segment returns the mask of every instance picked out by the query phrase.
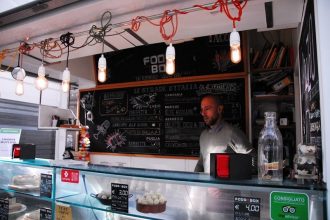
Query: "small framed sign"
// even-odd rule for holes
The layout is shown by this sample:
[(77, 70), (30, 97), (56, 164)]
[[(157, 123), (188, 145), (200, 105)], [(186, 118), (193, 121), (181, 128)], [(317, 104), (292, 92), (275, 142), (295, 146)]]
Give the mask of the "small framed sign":
[(237, 220), (259, 220), (260, 218), (260, 208), (261, 210), (260, 202), (260, 198), (244, 197), (239, 196), (235, 196), (234, 199), (234, 219)]
[(52, 196), (52, 175), (50, 174), (41, 174), (40, 177), (40, 196), (45, 197), (51, 198)]
[(129, 192), (128, 185), (126, 184), (111, 183), (111, 207), (113, 211), (117, 211), (124, 212), (128, 213), (128, 202)]

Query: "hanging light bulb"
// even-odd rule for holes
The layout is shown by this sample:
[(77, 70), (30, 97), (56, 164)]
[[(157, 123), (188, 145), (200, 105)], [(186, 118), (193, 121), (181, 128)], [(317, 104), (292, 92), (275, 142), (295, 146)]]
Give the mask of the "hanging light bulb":
[(39, 67), (38, 72), (38, 76), (35, 81), (35, 87), (39, 90), (43, 90), (47, 88), (48, 86), (48, 81), (45, 76), (45, 68), (43, 64), (42, 63)]
[(102, 55), (99, 59), (98, 62), (98, 81), (102, 83), (106, 81), (107, 79), (107, 73), (106, 69), (107, 65), (106, 60), (103, 54)]
[(174, 74), (175, 72), (175, 49), (172, 45), (172, 43), (169, 43), (171, 44), (167, 47), (166, 52), (166, 73), (170, 75)]
[(67, 66), (66, 68), (63, 72), (62, 81), (62, 91), (64, 92), (68, 92), (70, 88), (70, 72)]
[(17, 80), (16, 89), (15, 91), (16, 95), (20, 96), (24, 94), (24, 88), (23, 81), (19, 80)]
[(237, 32), (235, 28), (234, 28), (230, 35), (230, 53), (231, 61), (234, 63), (239, 63), (241, 60), (241, 55), (240, 40), (240, 36), (238, 32)]
[(26, 75), (26, 73), (24, 69), (23, 68), (19, 68), (21, 69), (17, 72), (16, 80), (17, 84), (16, 85), (16, 89), (15, 91), (16, 95), (20, 96), (24, 94), (24, 86), (23, 81)]

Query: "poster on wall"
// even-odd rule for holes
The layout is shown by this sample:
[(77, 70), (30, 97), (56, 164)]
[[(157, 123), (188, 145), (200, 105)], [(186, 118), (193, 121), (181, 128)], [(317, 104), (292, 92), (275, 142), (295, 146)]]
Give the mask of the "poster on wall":
[(300, 38), (299, 47), (300, 76), (301, 90), (301, 98), (302, 120), (302, 135), (304, 143), (318, 146), (319, 150), (319, 157), (321, 154), (321, 118), (320, 105), (319, 82), (317, 59), (315, 26), (314, 11), (314, 6), (312, 0), (308, 0), (307, 4)]
[(11, 157), (12, 155), (12, 148), (13, 144), (18, 144), (20, 139), (21, 133), (21, 129), (11, 128), (1, 128), (0, 131), (0, 157)]

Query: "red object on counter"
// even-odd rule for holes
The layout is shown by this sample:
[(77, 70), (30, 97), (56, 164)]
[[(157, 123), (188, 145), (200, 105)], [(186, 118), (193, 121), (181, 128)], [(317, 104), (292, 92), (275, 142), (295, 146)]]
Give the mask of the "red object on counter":
[(12, 158), (20, 158), (21, 146), (18, 144), (13, 144), (12, 154)]
[(230, 171), (229, 168), (230, 156), (225, 154), (218, 154), (220, 155), (216, 155), (217, 167), (217, 176), (223, 178), (229, 178)]

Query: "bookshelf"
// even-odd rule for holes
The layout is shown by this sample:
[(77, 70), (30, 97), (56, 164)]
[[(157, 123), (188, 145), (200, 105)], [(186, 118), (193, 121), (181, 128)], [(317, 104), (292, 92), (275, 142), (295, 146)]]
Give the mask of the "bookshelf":
[(294, 42), (292, 42), (294, 30), (284, 30), (264, 32), (260, 33), (254, 30), (249, 32), (250, 66), (251, 92), (251, 111), (252, 133), (252, 144), (257, 150), (259, 134), (263, 127), (264, 123), (264, 112), (273, 111), (277, 113), (277, 123), (282, 135), (284, 148), (283, 150), (285, 159), (288, 159), (287, 167), (292, 169), (293, 161), (293, 157), (296, 151), (296, 145), (295, 141), (296, 133), (295, 115), (294, 76), (294, 57), (293, 48)]

